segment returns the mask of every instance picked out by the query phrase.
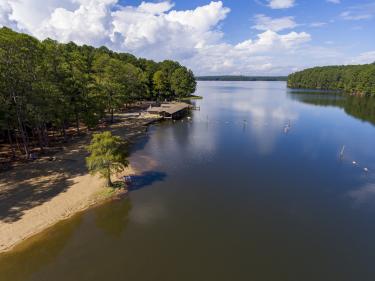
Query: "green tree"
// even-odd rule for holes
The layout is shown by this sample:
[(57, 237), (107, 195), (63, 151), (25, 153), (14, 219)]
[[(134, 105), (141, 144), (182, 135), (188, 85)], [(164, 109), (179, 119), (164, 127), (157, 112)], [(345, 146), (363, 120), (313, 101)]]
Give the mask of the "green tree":
[[(192, 72), (183, 67), (177, 62), (169, 60), (158, 63), (154, 61), (138, 58), (130, 54), (114, 52), (105, 47), (95, 48), (87, 45), (79, 46), (73, 43), (63, 44), (53, 40), (47, 39), (41, 42), (32, 36), (15, 32), (3, 26), (0, 31), (0, 142), (10, 144), (13, 157), (22, 154), (29, 158), (31, 152), (38, 146), (43, 153), (44, 147), (48, 147), (51, 139), (57, 140), (61, 136), (67, 142), (71, 126), (75, 126), (78, 133), (84, 125), (88, 129), (93, 128), (109, 113), (113, 121), (113, 114), (125, 105), (142, 100), (166, 99), (170, 100), (189, 94), (195, 87), (195, 81)], [(353, 87), (359, 91), (373, 91), (373, 76), (371, 71), (357, 71), (361, 85), (354, 79), (341, 87)]]
[(24, 153), (27, 159), (29, 156), (29, 138), (28, 131), (30, 112), (28, 112), (29, 104), (32, 103), (32, 96), (34, 89), (34, 83), (38, 80), (37, 72), (40, 55), (40, 42), (33, 37), (23, 34), (16, 33), (7, 28), (2, 28), (0, 36), (0, 87), (1, 95), (5, 97), (8, 101), (13, 110), (17, 128), (20, 133), (22, 141)]
[(186, 97), (190, 95), (196, 91), (196, 81), (193, 72), (184, 67), (180, 67), (173, 72), (171, 79), (171, 88), (172, 90), (178, 98)]
[(154, 91), (156, 95), (156, 99), (158, 100), (166, 98), (170, 96), (169, 88), (169, 84), (167, 75), (161, 70), (159, 70), (155, 72), (153, 77)]
[(289, 75), (288, 78), (288, 87), (295, 88), (306, 88), (315, 89), (334, 90), (346, 93), (360, 95), (375, 96), (375, 64), (366, 64), (364, 65), (355, 65), (335, 66), (317, 67), (303, 70)]
[(91, 143), (87, 149), (91, 154), (86, 158), (86, 162), (88, 169), (90, 173), (95, 174), (99, 173), (102, 177), (106, 179), (106, 185), (110, 187), (114, 185), (111, 180), (111, 175), (118, 173), (124, 170), (128, 165), (128, 151), (126, 143), (118, 136), (113, 136), (111, 132), (107, 131), (102, 133), (94, 134)]

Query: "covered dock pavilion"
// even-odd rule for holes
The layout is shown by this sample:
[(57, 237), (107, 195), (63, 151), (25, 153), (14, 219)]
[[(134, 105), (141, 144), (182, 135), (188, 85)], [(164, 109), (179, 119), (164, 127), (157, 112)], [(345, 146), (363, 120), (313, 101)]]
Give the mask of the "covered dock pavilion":
[(191, 107), (191, 105), (186, 103), (180, 102), (172, 102), (170, 103), (163, 103), (159, 106), (158, 107), (154, 107), (150, 106), (146, 111), (150, 114), (154, 114), (159, 115), (165, 118), (167, 118), (176, 119), (181, 118), (186, 115)]

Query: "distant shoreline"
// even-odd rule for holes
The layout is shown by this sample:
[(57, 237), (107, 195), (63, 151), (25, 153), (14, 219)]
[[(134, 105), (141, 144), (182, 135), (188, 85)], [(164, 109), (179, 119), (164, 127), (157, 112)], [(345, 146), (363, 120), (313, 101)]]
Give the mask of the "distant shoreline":
[(238, 75), (240, 76), (230, 75), (220, 75), (218, 76), (197, 76), (196, 79), (198, 81), (287, 81), (288, 77), (286, 76), (246, 76)]

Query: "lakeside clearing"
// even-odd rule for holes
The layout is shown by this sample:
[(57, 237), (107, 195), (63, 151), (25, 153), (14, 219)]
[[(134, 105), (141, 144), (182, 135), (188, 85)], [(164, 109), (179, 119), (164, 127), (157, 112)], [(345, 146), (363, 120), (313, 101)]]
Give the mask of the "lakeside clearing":
[[(93, 131), (78, 138), (65, 146), (62, 151), (56, 154), (53, 162), (46, 159), (40, 159), (30, 163), (17, 166), (8, 171), (1, 173), (0, 186), (0, 199), (2, 203), (0, 207), (0, 252), (8, 251), (24, 240), (75, 214), (95, 205), (105, 202), (120, 194), (104, 186), (104, 180), (88, 173), (85, 162), (85, 158), (88, 154), (85, 147), (89, 144)], [(149, 124), (160, 119), (154, 116), (135, 118), (125, 114), (118, 114), (118, 122), (107, 128), (113, 133), (131, 142), (138, 136), (142, 135)], [(118, 180), (125, 175), (133, 175), (137, 173), (137, 164), (131, 161), (130, 166), (113, 180)]]

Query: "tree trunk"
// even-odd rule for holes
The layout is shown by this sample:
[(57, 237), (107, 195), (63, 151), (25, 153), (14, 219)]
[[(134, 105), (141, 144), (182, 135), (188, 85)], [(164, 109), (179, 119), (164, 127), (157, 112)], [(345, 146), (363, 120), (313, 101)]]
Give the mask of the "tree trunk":
[(10, 129), (9, 128), (8, 126), (8, 130), (7, 128), (9, 142), (11, 149), (12, 155), (12, 159), (15, 159), (16, 157), (16, 155), (14, 147), (12, 138)]
[(66, 128), (65, 130), (66, 124), (65, 120), (63, 123), (62, 129), (63, 135), (63, 142), (65, 143), (67, 141)]
[(29, 154), (28, 139), (24, 128), (24, 124), (22, 119), (21, 116), (21, 112), (19, 102), (18, 104), (17, 99), (14, 91), (12, 91), (11, 95), (16, 108), (16, 112), (17, 120), (24, 148), (24, 152), (26, 157), (26, 159), (28, 159), (30, 155)]
[(107, 181), (106, 184), (107, 187), (112, 187), (113, 185), (112, 181), (111, 180), (110, 175), (109, 175), (106, 180)]
[(18, 151), (22, 154), (25, 152), (21, 149), (19, 142), (19, 139), (16, 131), (15, 134), (15, 140)]
[(44, 154), (44, 143), (42, 135), (42, 130), (41, 132), (42, 128), (40, 126), (39, 128), (38, 126), (37, 131), (39, 146), (42, 154), (43, 152)]
[(111, 124), (115, 123), (114, 122), (114, 111), (112, 107), (111, 112)]
[(18, 119), (19, 121), (20, 131), (23, 144), (25, 156), (26, 156), (26, 159), (29, 159), (30, 155), (28, 144), (28, 140), (25, 129), (24, 128), (22, 121), (19, 119)]
[(45, 122), (44, 121), (41, 129), (42, 130), (42, 134), (44, 145), (48, 147), (49, 145), (49, 141), (48, 130)]
[(76, 114), (76, 125), (78, 135), (80, 132), (79, 121), (79, 117), (77, 113)]

